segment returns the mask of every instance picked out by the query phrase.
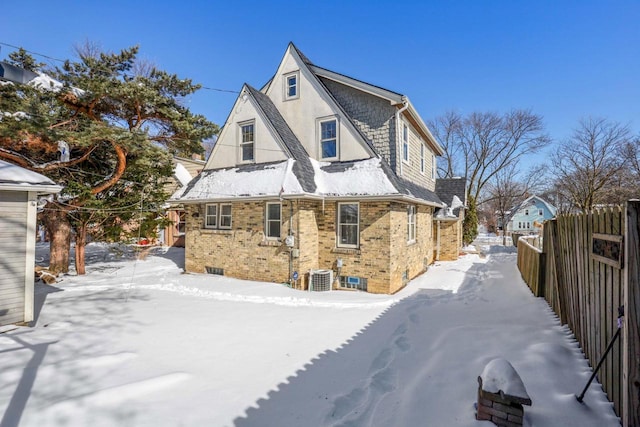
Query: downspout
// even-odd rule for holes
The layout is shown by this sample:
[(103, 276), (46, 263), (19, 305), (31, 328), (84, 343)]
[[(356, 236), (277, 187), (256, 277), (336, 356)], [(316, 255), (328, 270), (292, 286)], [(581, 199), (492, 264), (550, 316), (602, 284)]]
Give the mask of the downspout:
[[(405, 111), (409, 106), (408, 99), (403, 96), (402, 101), (403, 107), (397, 110), (395, 114), (396, 132), (396, 158), (399, 163), (399, 175), (402, 176), (403, 166), (402, 134), (402, 130), (400, 126), (400, 117), (401, 113)], [(397, 150), (399, 146), (400, 150)]]

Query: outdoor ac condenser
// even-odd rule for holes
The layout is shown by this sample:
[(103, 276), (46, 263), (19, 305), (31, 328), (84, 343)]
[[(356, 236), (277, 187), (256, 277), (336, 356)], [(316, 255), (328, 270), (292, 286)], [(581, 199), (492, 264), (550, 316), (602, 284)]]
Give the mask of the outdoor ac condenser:
[(310, 270), (309, 277), (309, 291), (323, 292), (327, 291), (331, 291), (332, 287), (333, 279), (333, 270)]

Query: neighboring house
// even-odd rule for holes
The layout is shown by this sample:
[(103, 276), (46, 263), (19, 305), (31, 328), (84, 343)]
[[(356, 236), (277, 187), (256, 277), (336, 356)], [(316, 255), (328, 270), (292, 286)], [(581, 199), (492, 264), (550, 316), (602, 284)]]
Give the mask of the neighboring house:
[(507, 233), (536, 233), (540, 231), (542, 224), (545, 220), (552, 219), (556, 214), (556, 208), (545, 200), (538, 196), (533, 195), (527, 198), (515, 208), (511, 210), (512, 213), (507, 222)]
[(0, 255), (2, 259), (0, 266), (0, 325), (33, 321), (34, 315), (34, 279), (37, 201), (38, 195), (57, 193), (61, 190), (60, 186), (44, 176), (0, 160)]
[[(201, 172), (205, 165), (205, 161), (201, 160), (199, 155), (194, 155), (193, 159), (188, 159), (180, 157), (173, 157), (174, 173), (172, 177), (166, 185), (165, 190), (171, 195), (186, 185), (196, 176)], [(185, 234), (186, 214), (182, 205), (173, 205), (166, 211), (166, 218), (172, 222), (160, 231), (159, 243), (166, 246), (185, 247)]]
[(4, 61), (0, 61), (0, 81), (7, 81), (15, 83), (28, 83), (37, 77), (38, 77), (38, 74), (32, 71), (24, 69), (8, 63)]
[(466, 199), (466, 178), (436, 179), (436, 193), (446, 205), (445, 207), (436, 212), (435, 221), (436, 251), (435, 256), (435, 260), (457, 260), (463, 245), (463, 223), (465, 215)]
[(186, 237), (185, 268), (188, 272), (206, 272), (244, 279), (291, 283), (298, 288), (327, 289), (333, 287), (364, 290), (376, 293), (394, 293), (433, 263), (435, 250), (434, 221), (435, 210), (445, 205), (436, 194), (436, 157), (444, 152), (406, 96), (314, 65), (293, 44), (289, 44), (274, 76), (260, 91), (245, 83), (236, 100), (202, 173), (174, 195), (172, 202), (182, 204), (186, 213)]

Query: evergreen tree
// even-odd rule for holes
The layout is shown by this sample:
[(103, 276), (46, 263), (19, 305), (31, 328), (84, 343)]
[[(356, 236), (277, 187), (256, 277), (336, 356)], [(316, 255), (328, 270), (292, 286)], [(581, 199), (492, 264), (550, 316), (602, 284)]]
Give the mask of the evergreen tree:
[(18, 50), (13, 52), (8, 55), (8, 63), (33, 72), (37, 72), (41, 70), (47, 64), (38, 62), (23, 48), (19, 48)]
[[(43, 219), (51, 237), (51, 271), (68, 272), (72, 226), (76, 229), (77, 271), (84, 271), (83, 251), (87, 233), (92, 225), (100, 224), (100, 229), (118, 236), (123, 233), (123, 225), (134, 219), (144, 222), (158, 217), (159, 206), (166, 198), (162, 183), (171, 173), (171, 155), (189, 156), (203, 151), (201, 141), (217, 133), (218, 127), (200, 115), (195, 115), (180, 103), (182, 99), (198, 90), (200, 86), (153, 67), (146, 68), (146, 73), (134, 73), (138, 47), (134, 47), (115, 53), (79, 52), (79, 61), (66, 61), (62, 67), (47, 71), (58, 81), (52, 83), (40, 79), (27, 85), (0, 84), (0, 112), (4, 112), (0, 125), (0, 158), (46, 175), (65, 188), (54, 201), (45, 205)], [(36, 63), (23, 55), (21, 61), (25, 64)]]

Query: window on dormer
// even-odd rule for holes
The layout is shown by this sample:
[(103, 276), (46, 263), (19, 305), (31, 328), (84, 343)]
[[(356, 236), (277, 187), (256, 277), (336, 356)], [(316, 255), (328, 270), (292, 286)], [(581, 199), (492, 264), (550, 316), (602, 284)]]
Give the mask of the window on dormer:
[(285, 85), (284, 90), (285, 96), (285, 100), (293, 99), (298, 98), (299, 94), (299, 74), (300, 73), (297, 72), (286, 75), (284, 81)]
[(241, 153), (241, 161), (246, 162), (254, 161), (255, 157), (255, 142), (254, 123), (246, 123), (240, 125), (241, 131), (240, 147)]
[(321, 158), (324, 159), (333, 158), (337, 157), (337, 145), (338, 141), (337, 136), (337, 119), (330, 119), (332, 120), (320, 121), (320, 142)]

